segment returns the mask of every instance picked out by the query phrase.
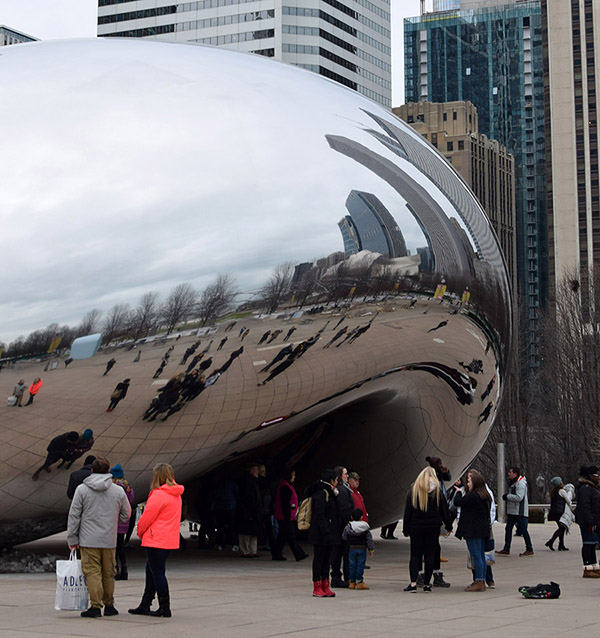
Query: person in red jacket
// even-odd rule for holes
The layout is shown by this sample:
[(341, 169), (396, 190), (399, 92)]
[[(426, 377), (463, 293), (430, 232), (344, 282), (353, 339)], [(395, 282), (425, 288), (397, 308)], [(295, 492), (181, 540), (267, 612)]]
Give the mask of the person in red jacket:
[(25, 405), (27, 406), (32, 404), (35, 397), (41, 389), (43, 382), (40, 377), (36, 377), (32, 383), (29, 387), (29, 397), (28, 401)]
[(348, 483), (352, 491), (352, 496), (354, 504), (354, 507), (360, 509), (362, 512), (362, 521), (369, 523), (369, 519), (363, 497), (359, 491), (360, 477), (357, 472), (353, 471), (348, 474)]
[[(146, 550), (146, 578), (145, 587), (141, 602), (137, 608), (128, 610), (130, 614), (171, 617), (169, 589), (165, 573), (166, 561), (170, 550), (179, 548), (182, 505), (181, 496), (185, 488), (175, 482), (173, 469), (169, 464), (161, 463), (154, 467), (151, 490), (142, 515), (138, 521), (137, 532)], [(155, 593), (158, 597), (159, 609), (154, 612), (150, 609)]]

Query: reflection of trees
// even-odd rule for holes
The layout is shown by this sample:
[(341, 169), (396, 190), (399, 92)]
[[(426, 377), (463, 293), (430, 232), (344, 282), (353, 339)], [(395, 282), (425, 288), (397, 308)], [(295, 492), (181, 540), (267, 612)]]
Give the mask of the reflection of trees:
[(78, 336), (83, 336), (98, 333), (100, 326), (100, 321), (102, 314), (102, 310), (95, 308), (86, 313), (82, 319), (80, 324), (77, 330)]
[(203, 291), (200, 297), (197, 308), (197, 315), (203, 326), (217, 318), (230, 308), (235, 298), (238, 294), (235, 278), (228, 274), (219, 274), (213, 283), (208, 285)]
[(130, 311), (128, 304), (115, 304), (108, 312), (105, 317), (102, 330), (103, 338), (103, 342), (106, 344), (111, 342), (114, 338), (121, 337), (127, 334), (128, 328), (128, 323)]
[(171, 292), (166, 300), (162, 305), (160, 311), (160, 319), (165, 325), (167, 334), (171, 333), (177, 325), (187, 320), (192, 313), (196, 304), (197, 294), (196, 290), (188, 283), (177, 285)]
[(264, 304), (267, 308), (267, 312), (272, 313), (276, 311), (278, 306), (286, 299), (290, 292), (294, 270), (294, 266), (293, 262), (289, 261), (280, 264), (274, 268), (269, 278), (261, 291), (261, 298)]
[(148, 335), (154, 330), (156, 326), (159, 308), (158, 293), (153, 291), (142, 295), (137, 305), (131, 312), (129, 318), (129, 328), (128, 333), (134, 340)]

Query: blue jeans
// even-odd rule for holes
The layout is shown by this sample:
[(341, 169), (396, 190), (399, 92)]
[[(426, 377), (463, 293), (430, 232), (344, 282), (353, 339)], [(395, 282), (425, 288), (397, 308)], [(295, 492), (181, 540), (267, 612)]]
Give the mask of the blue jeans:
[(484, 546), (485, 548), (485, 539), (481, 538), (467, 538), (466, 541), (468, 549), (471, 555), (474, 571), (475, 569), (475, 581), (485, 581), (486, 577), (486, 563)]
[(524, 516), (509, 514), (507, 516), (507, 520), (505, 530), (505, 534), (504, 551), (510, 551), (513, 529), (516, 525), (517, 533), (522, 534), (525, 544), (526, 551), (533, 551), (532, 542), (527, 528), (528, 524), (528, 517)]
[(349, 553), (349, 581), (358, 583), (363, 581), (364, 572), (366, 561), (367, 553), (366, 549), (360, 548), (350, 548)]
[(148, 547), (146, 547), (146, 555), (147, 559), (146, 566), (146, 573), (145, 592), (153, 598), (156, 593), (165, 595), (169, 593), (168, 583), (166, 577), (166, 561), (170, 550)]

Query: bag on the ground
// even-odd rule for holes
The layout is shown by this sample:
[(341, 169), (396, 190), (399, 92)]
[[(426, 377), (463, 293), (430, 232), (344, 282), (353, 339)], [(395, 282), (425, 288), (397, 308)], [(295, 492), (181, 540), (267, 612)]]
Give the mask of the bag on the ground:
[(12, 406), (16, 405), (17, 399), (17, 397), (15, 396), (9, 396), (7, 400), (7, 402), (8, 406)]
[(76, 550), (72, 550), (70, 554), (69, 560), (56, 560), (56, 573), (57, 581), (55, 601), (55, 610), (85, 610), (88, 608), (89, 596), (86, 580), (81, 568), (81, 562), (76, 556)]
[[(296, 520), (298, 529), (304, 531), (310, 529), (312, 516), (312, 497), (308, 497), (303, 500), (300, 505), (298, 509)], [(326, 501), (330, 500), (329, 499), (329, 495), (325, 489)]]
[(531, 587), (525, 586), (520, 587), (518, 590), (525, 598), (536, 599), (552, 599), (559, 598), (561, 592), (559, 584), (552, 581), (548, 584), (539, 584)]

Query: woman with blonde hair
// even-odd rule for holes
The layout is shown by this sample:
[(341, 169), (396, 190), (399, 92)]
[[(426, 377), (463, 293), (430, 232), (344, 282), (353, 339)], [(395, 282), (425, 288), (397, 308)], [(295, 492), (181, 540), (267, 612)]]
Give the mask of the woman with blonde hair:
[[(175, 482), (173, 469), (169, 464), (161, 463), (154, 467), (151, 490), (142, 515), (138, 521), (137, 532), (146, 550), (146, 576), (145, 589), (139, 607), (129, 610), (130, 614), (171, 617), (169, 590), (165, 572), (167, 558), (170, 550), (179, 548), (182, 501), (181, 496), (185, 488)], [(159, 609), (155, 611), (149, 610), (155, 595), (158, 595)]]
[(434, 567), (435, 553), (441, 526), (444, 525), (448, 534), (452, 531), (452, 523), (447, 504), (435, 471), (432, 467), (427, 467), (421, 471), (407, 495), (403, 519), (403, 534), (410, 538), (410, 558), (409, 567), (411, 583), (403, 590), (409, 592), (417, 592), (417, 579), (423, 560), (425, 564), (423, 582), (423, 592), (432, 592), (430, 583)]

